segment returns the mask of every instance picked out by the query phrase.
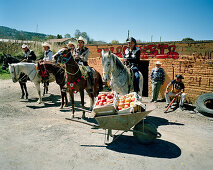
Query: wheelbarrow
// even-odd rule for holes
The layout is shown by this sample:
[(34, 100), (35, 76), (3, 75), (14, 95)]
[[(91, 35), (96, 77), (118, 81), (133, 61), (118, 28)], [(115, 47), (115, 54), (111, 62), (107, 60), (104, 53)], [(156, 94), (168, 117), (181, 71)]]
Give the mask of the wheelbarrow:
[[(108, 144), (113, 142), (119, 138), (122, 134), (129, 131), (133, 132), (133, 136), (141, 143), (144, 144), (148, 144), (152, 142), (157, 138), (161, 138), (161, 135), (157, 130), (154, 125), (150, 123), (143, 119), (153, 110), (148, 110), (148, 111), (132, 113), (123, 114), (111, 115), (96, 117), (95, 118), (98, 124), (99, 125), (90, 124), (92, 123), (83, 122), (78, 120), (66, 118), (68, 120), (86, 124), (92, 126), (96, 128), (100, 128), (105, 129), (105, 144)], [(115, 134), (112, 134), (112, 130), (118, 130)], [(118, 135), (115, 135), (118, 131), (122, 131), (122, 133)], [(113, 138), (112, 142), (109, 142), (110, 137), (114, 137)]]

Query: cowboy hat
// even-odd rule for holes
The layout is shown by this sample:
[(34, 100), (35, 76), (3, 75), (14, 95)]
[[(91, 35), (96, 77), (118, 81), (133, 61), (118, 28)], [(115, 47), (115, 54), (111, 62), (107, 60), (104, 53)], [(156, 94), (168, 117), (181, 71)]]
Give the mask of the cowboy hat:
[(135, 38), (131, 37), (129, 39), (128, 37), (126, 41), (127, 43), (134, 42), (136, 45), (136, 41)]
[(159, 61), (158, 61), (154, 64), (159, 65), (163, 64)]
[(79, 41), (83, 41), (86, 46), (87, 42), (87, 41), (84, 37), (80, 36), (78, 39), (78, 43)]
[(50, 44), (46, 42), (42, 43), (43, 48), (45, 46), (50, 47)]
[(77, 46), (77, 43), (73, 41), (69, 41), (67, 45), (68, 46), (70, 44), (74, 45), (76, 49)]
[(23, 50), (24, 48), (28, 48), (29, 47), (25, 44), (22, 45)]
[(181, 75), (179, 74), (175, 76), (178, 78), (183, 79), (185, 78)]

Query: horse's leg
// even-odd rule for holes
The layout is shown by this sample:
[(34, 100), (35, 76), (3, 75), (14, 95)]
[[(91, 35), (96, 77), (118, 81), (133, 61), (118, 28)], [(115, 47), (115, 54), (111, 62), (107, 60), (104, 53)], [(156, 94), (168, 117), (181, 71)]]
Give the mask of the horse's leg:
[(40, 82), (34, 82), (35, 85), (39, 96), (38, 103), (41, 104), (42, 102), (42, 100), (40, 88)]
[(28, 93), (26, 83), (25, 81), (23, 84), (26, 96), (26, 99), (28, 99)]
[(89, 90), (86, 90), (90, 98), (90, 109), (91, 111), (94, 104), (94, 92), (92, 93), (91, 94)]
[(62, 101), (61, 102), (60, 109), (62, 109), (64, 105), (64, 98), (63, 87), (60, 86), (61, 96)]
[(74, 114), (75, 110), (74, 105), (74, 95), (72, 91), (69, 91), (71, 100), (72, 108), (72, 118), (74, 118)]
[(43, 90), (43, 97), (45, 94), (45, 81), (43, 87), (44, 87)]
[[(84, 89), (80, 90), (80, 95), (81, 99), (82, 109), (85, 109), (84, 104), (84, 90), (82, 90)], [(85, 111), (83, 111), (83, 113), (82, 118), (85, 119)]]
[(69, 106), (68, 105), (67, 92), (65, 90), (64, 94), (65, 102), (65, 107)]
[(23, 95), (19, 98), (23, 99), (25, 94), (24, 91), (23, 83), (19, 82), (21, 88), (22, 94)]

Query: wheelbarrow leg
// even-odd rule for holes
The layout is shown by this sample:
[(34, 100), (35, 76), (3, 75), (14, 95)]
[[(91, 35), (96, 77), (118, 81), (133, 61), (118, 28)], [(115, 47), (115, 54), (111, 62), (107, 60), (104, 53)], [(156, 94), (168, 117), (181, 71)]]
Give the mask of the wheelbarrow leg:
[[(110, 129), (106, 129), (105, 132), (105, 144), (109, 144), (110, 143), (109, 141), (110, 135), (112, 138), (112, 130)], [(107, 134), (106, 132), (107, 130)]]

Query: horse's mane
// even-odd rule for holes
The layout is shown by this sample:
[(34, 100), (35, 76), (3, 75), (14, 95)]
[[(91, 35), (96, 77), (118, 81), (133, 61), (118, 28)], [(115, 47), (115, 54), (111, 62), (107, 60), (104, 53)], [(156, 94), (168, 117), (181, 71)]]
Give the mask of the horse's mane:
[(16, 63), (20, 62), (20, 60), (12, 56), (8, 55), (6, 56), (10, 63)]
[(114, 54), (110, 54), (116, 59), (116, 66), (122, 70), (125, 68), (124, 64), (122, 62), (118, 57), (118, 56)]

